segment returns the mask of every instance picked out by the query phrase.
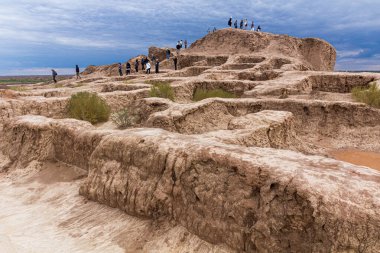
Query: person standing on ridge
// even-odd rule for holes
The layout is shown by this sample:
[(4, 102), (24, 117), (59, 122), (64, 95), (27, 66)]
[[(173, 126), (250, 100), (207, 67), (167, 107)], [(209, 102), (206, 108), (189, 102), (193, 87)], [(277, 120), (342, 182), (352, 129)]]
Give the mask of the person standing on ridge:
[(187, 49), (188, 44), (187, 40), (184, 41), (185, 49)]
[(176, 46), (177, 51), (177, 55), (178, 54), (180, 50), (181, 46), (180, 47), (180, 43), (179, 40)]
[(231, 16), (228, 22), (228, 25), (231, 29), (232, 23), (232, 18)]
[(180, 40), (180, 47), (182, 50), (183, 46), (183, 40)]
[(170, 52), (171, 53), (168, 47), (166, 50), (166, 57), (169, 61), (170, 56)]
[(251, 31), (254, 31), (254, 21), (252, 19), (251, 27)]
[(177, 60), (178, 62), (177, 57), (174, 57), (173, 59), (175, 70), (177, 70)]
[(247, 30), (248, 25), (248, 21), (246, 18), (244, 21), (244, 30)]
[(159, 72), (159, 61), (158, 58), (155, 64), (155, 73), (158, 74)]
[(235, 20), (234, 25), (234, 26), (237, 30), (238, 26), (238, 22), (239, 21)]
[(143, 58), (142, 57), (141, 62), (142, 70), (145, 70), (145, 59)]
[(256, 31), (260, 32), (261, 30), (261, 26), (259, 24)]
[(243, 29), (243, 20), (241, 20), (240, 23), (240, 29)]
[(126, 64), (126, 75), (132, 74), (131, 73), (131, 65), (128, 61)]
[(119, 62), (118, 67), (119, 75), (122, 76), (123, 75), (122, 70), (122, 64), (120, 63)]
[(138, 73), (139, 63), (138, 59), (136, 59), (135, 64), (135, 69), (136, 73)]
[(146, 74), (150, 74), (150, 72), (151, 66), (149, 62), (150, 61), (146, 62)]
[(80, 75), (80, 70), (78, 65), (76, 65), (76, 79), (80, 79), (81, 78)]
[(56, 71), (53, 69), (51, 69), (52, 73), (52, 75), (54, 83), (57, 83), (56, 76), (58, 75)]

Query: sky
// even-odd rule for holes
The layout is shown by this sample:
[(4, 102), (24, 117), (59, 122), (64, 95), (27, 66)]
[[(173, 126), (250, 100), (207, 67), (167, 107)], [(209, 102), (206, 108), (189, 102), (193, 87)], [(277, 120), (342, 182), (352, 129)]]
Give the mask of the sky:
[(380, 0), (343, 1), (339, 0), (302, 1), (298, 0), (274, 0), (270, 1), (258, 0), (237, 0), (233, 1), (207, 0), (158, 0), (154, 1), (140, 0), (136, 1), (126, 0), (0, 0), (0, 75), (29, 75), (50, 74), (50, 69), (55, 68), (59, 74), (74, 74), (77, 63), (82, 69), (89, 65), (102, 65), (125, 61), (134, 56), (147, 53), (147, 48), (153, 45), (161, 47), (174, 46), (178, 40), (185, 39), (192, 42), (204, 36), (209, 28), (225, 28), (230, 16), (239, 20), (243, 18), (254, 19), (256, 25), (260, 24), (263, 31), (300, 37), (319, 37), (331, 43), (338, 51), (336, 70), (365, 70), (380, 71)]

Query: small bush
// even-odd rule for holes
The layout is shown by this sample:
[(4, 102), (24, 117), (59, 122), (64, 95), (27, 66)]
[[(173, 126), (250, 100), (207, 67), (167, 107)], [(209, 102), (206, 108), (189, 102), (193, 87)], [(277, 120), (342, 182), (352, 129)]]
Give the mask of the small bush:
[(88, 121), (93, 124), (101, 122), (106, 122), (110, 115), (110, 108), (104, 100), (100, 98), (97, 94), (93, 93), (85, 92), (80, 92), (71, 96), (71, 97), (68, 103), (68, 113), (69, 117), (82, 120)]
[(125, 108), (125, 109), (119, 111), (113, 114), (112, 113), (111, 119), (117, 126), (119, 129), (123, 129), (132, 126), (134, 119), (130, 114), (128, 111), (129, 110)]
[(193, 100), (195, 101), (199, 101), (208, 98), (218, 97), (221, 98), (236, 98), (236, 95), (232, 93), (225, 91), (221, 89), (214, 89), (210, 90), (199, 88), (197, 88), (193, 96)]
[(150, 97), (155, 97), (166, 98), (172, 100), (174, 100), (174, 92), (172, 88), (169, 83), (163, 82), (158, 82), (154, 83), (150, 90)]
[(352, 95), (356, 101), (365, 103), (370, 106), (378, 108), (380, 108), (380, 90), (377, 86), (376, 83), (371, 83), (368, 88), (356, 87), (352, 89)]

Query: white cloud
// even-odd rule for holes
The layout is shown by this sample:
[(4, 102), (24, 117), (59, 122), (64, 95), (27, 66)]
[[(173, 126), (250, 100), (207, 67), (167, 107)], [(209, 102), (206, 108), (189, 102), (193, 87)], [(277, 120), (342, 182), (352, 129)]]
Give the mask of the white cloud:
[(358, 49), (356, 50), (347, 50), (343, 51), (345, 50), (339, 51), (338, 49), (337, 54), (338, 58), (342, 58), (358, 56), (364, 52), (364, 50), (362, 49)]

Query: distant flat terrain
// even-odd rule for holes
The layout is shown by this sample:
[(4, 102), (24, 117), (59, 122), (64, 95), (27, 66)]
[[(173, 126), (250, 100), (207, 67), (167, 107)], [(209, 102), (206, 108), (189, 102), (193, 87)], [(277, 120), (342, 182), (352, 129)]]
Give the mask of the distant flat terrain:
[[(19, 85), (34, 84), (44, 82), (48, 82), (52, 81), (52, 76), (50, 75), (43, 75), (41, 76), (0, 76), (0, 88), (6, 88), (6, 86), (11, 85)], [(64, 80), (70, 78), (72, 77), (68, 75), (64, 75), (60, 76), (60, 74), (57, 79), (60, 80)]]

